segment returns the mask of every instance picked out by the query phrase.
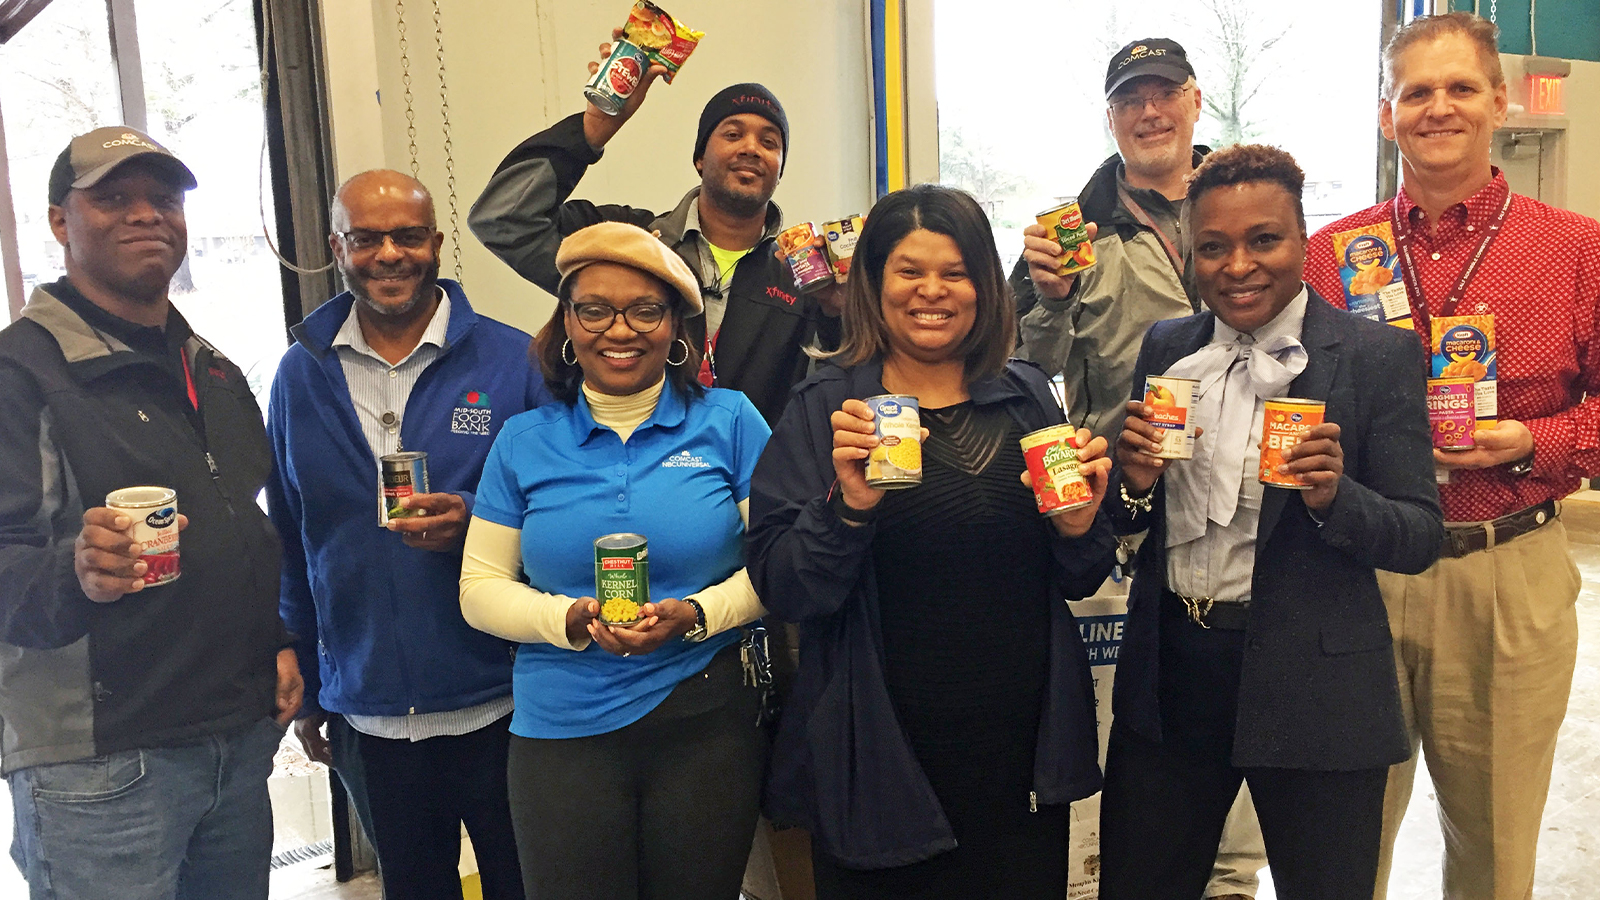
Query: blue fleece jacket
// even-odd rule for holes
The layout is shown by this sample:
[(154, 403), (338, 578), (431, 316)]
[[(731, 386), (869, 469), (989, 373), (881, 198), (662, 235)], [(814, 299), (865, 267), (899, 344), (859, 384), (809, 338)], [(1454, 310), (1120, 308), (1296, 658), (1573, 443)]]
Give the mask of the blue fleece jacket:
[[(333, 340), (350, 313), (354, 297), (346, 291), (322, 305), (291, 331), (296, 340), (281, 361), (270, 397), (268, 427), (275, 468), (267, 487), (268, 510), (284, 544), (280, 615), (293, 634), (305, 684), (306, 710), (387, 716), (461, 709), (510, 694), (514, 645), (467, 626), (459, 607), (460, 554), (413, 549), (378, 524), (378, 464), (361, 429)], [(427, 452), (430, 490), (461, 494), (470, 515), (484, 460), (503, 422), (550, 399), (529, 351), (531, 339), (526, 333), (475, 313), (456, 281), (439, 280), (452, 302), (444, 348), (417, 379), (402, 416), (402, 446)]]

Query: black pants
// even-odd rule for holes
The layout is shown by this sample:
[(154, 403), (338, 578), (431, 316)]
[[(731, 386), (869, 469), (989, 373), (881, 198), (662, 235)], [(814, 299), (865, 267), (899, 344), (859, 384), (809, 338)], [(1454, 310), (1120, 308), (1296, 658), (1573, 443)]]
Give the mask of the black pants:
[(370, 816), (366, 824), (378, 854), (386, 900), (436, 900), (462, 897), (458, 868), (461, 852), (460, 830), (465, 823), (476, 857), (485, 900), (521, 900), (524, 896), (510, 814), (506, 777), (510, 716), (461, 736), (442, 736), (416, 742), (378, 738), (348, 729), (360, 761)]
[(1188, 621), (1175, 597), (1163, 603), (1160, 687), (1164, 742), (1156, 742), (1114, 724), (1109, 745), (1101, 810), (1101, 900), (1200, 900), (1209, 880), (1226, 818), (1243, 778), (1249, 785), (1260, 823), (1275, 887), (1284, 900), (1370, 900), (1375, 882), (1387, 768), (1337, 772), (1271, 768), (1235, 768), (1230, 762), (1245, 632), (1203, 628)]
[(737, 900), (754, 833), (767, 740), (758, 723), (759, 691), (745, 684), (736, 646), (719, 653), (703, 672), (681, 682), (658, 707), (638, 721), (607, 734), (567, 739), (511, 738), (509, 778), (512, 810), (527, 896), (534, 900)]

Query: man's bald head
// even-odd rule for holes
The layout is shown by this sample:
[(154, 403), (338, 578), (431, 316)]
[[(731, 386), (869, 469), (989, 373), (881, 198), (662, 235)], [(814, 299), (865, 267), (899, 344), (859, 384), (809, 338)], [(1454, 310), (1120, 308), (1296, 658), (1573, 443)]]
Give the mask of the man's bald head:
[(351, 229), (351, 208), (364, 209), (372, 205), (385, 206), (396, 204), (410, 205), (415, 204), (426, 210), (426, 221), (417, 224), (435, 224), (435, 208), (431, 194), (424, 184), (414, 177), (398, 171), (386, 169), (376, 169), (363, 172), (351, 177), (341, 185), (335, 195), (330, 213), (331, 230), (335, 233)]

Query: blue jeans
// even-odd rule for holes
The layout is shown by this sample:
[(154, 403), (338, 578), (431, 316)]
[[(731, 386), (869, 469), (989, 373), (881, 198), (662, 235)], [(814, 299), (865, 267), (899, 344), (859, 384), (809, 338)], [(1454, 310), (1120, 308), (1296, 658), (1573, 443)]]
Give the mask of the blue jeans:
[(176, 747), (124, 751), (79, 762), (39, 765), (10, 774), (16, 832), (11, 855), (29, 883), (31, 900), (266, 900), (273, 835), (272, 815), (266, 783), (283, 730), (269, 718), (238, 733), (208, 737), (200, 743)]

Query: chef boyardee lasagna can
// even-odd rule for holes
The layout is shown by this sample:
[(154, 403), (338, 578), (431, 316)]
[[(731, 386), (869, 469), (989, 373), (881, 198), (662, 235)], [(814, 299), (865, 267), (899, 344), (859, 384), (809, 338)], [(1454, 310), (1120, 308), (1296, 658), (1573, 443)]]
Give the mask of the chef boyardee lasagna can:
[(615, 116), (620, 112), (636, 89), (650, 66), (650, 60), (644, 49), (626, 40), (620, 39), (615, 42), (611, 55), (600, 67), (584, 88), (584, 97), (605, 115)]
[(869, 486), (884, 490), (914, 487), (922, 482), (921, 427), (917, 397), (908, 395), (878, 395), (864, 400), (874, 414), (875, 434), (881, 443), (869, 453), (866, 469), (866, 481)]
[(141, 560), (148, 566), (142, 580), (149, 587), (173, 582), (180, 577), (178, 516), (175, 491), (160, 486), (137, 486), (112, 491), (106, 498), (106, 506), (126, 515), (132, 520), (128, 535), (140, 546)]
[(601, 605), (600, 622), (610, 625), (630, 625), (639, 620), (641, 607), (649, 602), (648, 551), (646, 538), (639, 534), (619, 533), (604, 536), (595, 540), (595, 596)]
[(425, 515), (424, 510), (407, 508), (399, 505), (401, 499), (417, 494), (428, 493), (427, 453), (419, 451), (392, 454), (381, 457), (380, 526), (386, 525), (389, 520)]
[(1076, 429), (1065, 423), (1026, 434), (1020, 441), (1027, 469), (1031, 476), (1037, 507), (1041, 514), (1051, 516), (1088, 505), (1093, 502), (1092, 492), (1082, 472), (1076, 444)]

